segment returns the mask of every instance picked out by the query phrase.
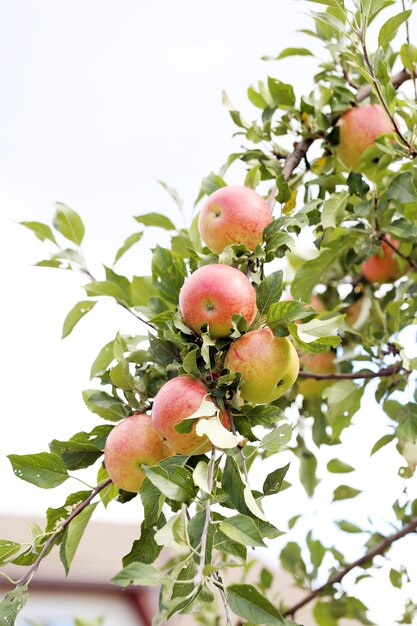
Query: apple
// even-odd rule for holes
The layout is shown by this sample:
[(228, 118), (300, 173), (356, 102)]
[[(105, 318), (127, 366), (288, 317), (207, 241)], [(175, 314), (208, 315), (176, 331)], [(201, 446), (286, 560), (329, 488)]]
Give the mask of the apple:
[[(367, 280), (372, 283), (385, 283), (394, 281), (401, 277), (405, 273), (398, 260), (398, 256), (390, 246), (386, 242), (382, 241), (382, 255), (377, 254), (370, 257), (362, 263), (362, 273)], [(388, 235), (387, 238), (394, 246), (399, 247), (399, 242)]]
[(270, 208), (263, 198), (258, 193), (251, 189), (243, 186), (227, 186), (219, 189), (209, 196), (202, 208), (199, 217), (198, 226), (201, 237), (210, 249), (218, 255), (227, 245), (243, 243), (251, 251), (255, 250), (258, 244), (262, 243), (263, 237), (263, 231), (272, 219)]
[(211, 264), (199, 268), (186, 279), (180, 291), (179, 302), (181, 312), (186, 324), (198, 334), (201, 334), (201, 328), (204, 324), (208, 324), (210, 333), (214, 338), (230, 336), (232, 328), (232, 314), (240, 314), (246, 319), (248, 326), (252, 323), (257, 313), (256, 302), (256, 292), (247, 277), (240, 271), (232, 267), (220, 264)]
[(242, 373), (242, 382), (241, 395), (243, 399), (255, 403), (269, 403), (282, 396), (294, 383), (297, 378), (299, 369), (299, 360), (298, 355), (291, 341), (285, 337), (275, 337), (269, 327), (258, 330), (250, 331), (237, 339), (230, 347), (225, 360), (225, 367), (234, 373), (238, 372)]
[(353, 108), (342, 115), (337, 124), (340, 129), (339, 143), (336, 150), (337, 157), (346, 168), (355, 170), (358, 166), (360, 158), (365, 150), (372, 145), (379, 136), (393, 132), (386, 114), (382, 108), (377, 104), (369, 104), (369, 105)]
[[(209, 393), (204, 383), (188, 375), (181, 375), (166, 382), (155, 397), (152, 410), (152, 422), (156, 431), (165, 438), (176, 453), (189, 455), (205, 453), (211, 449), (211, 444), (206, 436), (200, 437), (195, 433), (197, 420), (194, 424), (190, 433), (179, 433), (173, 427), (185, 418), (190, 416), (200, 407), (205, 396)], [(230, 428), (229, 418), (226, 411), (220, 411), (220, 421), (226, 428)], [(204, 416), (199, 418), (204, 419)]]
[(162, 459), (172, 455), (173, 453), (169, 446), (155, 430), (149, 415), (137, 413), (127, 418), (116, 425), (107, 437), (104, 452), (104, 460), (107, 471), (114, 484), (119, 488), (132, 492), (138, 491), (145, 477), (142, 465), (155, 465)]
[[(336, 366), (334, 362), (334, 354), (329, 351), (317, 354), (305, 353), (300, 358), (300, 363), (303, 367), (302, 369), (305, 371), (317, 374), (332, 374), (336, 372)], [(320, 397), (325, 389), (331, 384), (331, 380), (316, 380), (312, 378), (301, 378), (298, 383), (300, 393), (306, 398), (313, 397)]]

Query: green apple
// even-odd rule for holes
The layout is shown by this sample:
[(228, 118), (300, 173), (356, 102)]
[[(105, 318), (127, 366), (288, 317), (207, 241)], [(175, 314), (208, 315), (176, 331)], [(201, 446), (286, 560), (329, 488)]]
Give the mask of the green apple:
[(285, 337), (275, 337), (269, 327), (258, 330), (251, 331), (238, 338), (230, 347), (225, 362), (225, 367), (234, 373), (238, 372), (242, 373), (242, 382), (241, 395), (244, 400), (259, 404), (272, 402), (281, 396), (293, 385), (297, 378), (299, 369), (299, 360), (297, 352), (290, 340)]

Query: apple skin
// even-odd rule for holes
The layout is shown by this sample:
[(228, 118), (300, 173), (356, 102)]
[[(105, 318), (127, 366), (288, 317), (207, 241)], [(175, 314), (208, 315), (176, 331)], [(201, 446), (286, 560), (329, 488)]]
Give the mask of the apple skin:
[[(382, 241), (382, 256), (376, 255), (370, 257), (362, 263), (362, 273), (367, 280), (372, 283), (382, 283), (393, 282), (405, 274), (398, 261), (398, 257), (390, 246), (386, 242)], [(397, 247), (399, 247), (399, 242), (389, 236), (387, 236), (391, 243)]]
[(255, 250), (258, 244), (262, 243), (264, 229), (272, 220), (271, 212), (266, 202), (258, 193), (251, 189), (243, 186), (227, 186), (219, 189), (209, 196), (202, 208), (199, 217), (198, 226), (201, 237), (210, 249), (218, 255), (227, 245), (243, 243), (251, 251)]
[(142, 465), (155, 465), (162, 459), (172, 455), (173, 451), (169, 446), (155, 430), (152, 424), (151, 417), (146, 414), (135, 414), (118, 423), (109, 434), (106, 441), (104, 453), (104, 460), (107, 471), (114, 484), (121, 489), (132, 492), (138, 491), (145, 477)]
[(211, 264), (199, 268), (188, 277), (180, 290), (179, 299), (180, 310), (186, 324), (198, 334), (201, 334), (201, 327), (208, 322), (210, 335), (215, 338), (228, 336), (231, 332), (233, 314), (241, 314), (246, 320), (249, 326), (253, 321), (257, 313), (256, 302), (256, 292), (247, 277), (240, 271), (232, 267), (220, 264)]
[(290, 340), (285, 337), (275, 337), (268, 327), (262, 329), (248, 332), (237, 339), (230, 347), (225, 360), (225, 367), (234, 373), (238, 372), (242, 373), (242, 380), (241, 397), (245, 400), (259, 404), (272, 402), (283, 395), (294, 383), (297, 378), (299, 369), (299, 360), (297, 352)]
[[(204, 383), (188, 375), (181, 375), (165, 383), (155, 397), (152, 409), (152, 424), (156, 431), (167, 440), (169, 444), (176, 453), (189, 455), (202, 454), (211, 449), (211, 444), (206, 436), (200, 437), (195, 432), (197, 422), (195, 422), (191, 432), (182, 434), (175, 430), (174, 426), (193, 413), (200, 407), (204, 397), (209, 393)], [(229, 418), (226, 411), (220, 411), (220, 421), (226, 428), (230, 428)]]
[(369, 105), (353, 108), (343, 114), (337, 124), (340, 129), (339, 143), (336, 150), (337, 157), (344, 166), (349, 169), (357, 169), (360, 158), (365, 150), (372, 145), (379, 136), (393, 132), (385, 112), (378, 104), (369, 104)]
[[(300, 358), (300, 363), (303, 367), (303, 370), (317, 374), (332, 374), (336, 372), (336, 366), (334, 362), (334, 354), (330, 351), (317, 354), (305, 353)], [(301, 378), (298, 383), (300, 393), (306, 398), (316, 397), (320, 397), (325, 389), (331, 384), (331, 380), (315, 380), (312, 378), (305, 379)]]

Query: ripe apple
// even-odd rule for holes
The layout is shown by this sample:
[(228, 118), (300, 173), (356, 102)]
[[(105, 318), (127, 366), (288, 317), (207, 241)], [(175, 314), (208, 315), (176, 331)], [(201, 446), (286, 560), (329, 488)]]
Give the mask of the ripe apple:
[[(195, 433), (197, 421), (193, 424), (191, 432), (182, 434), (176, 431), (174, 426), (187, 417), (191, 416), (201, 405), (204, 397), (208, 394), (208, 390), (202, 382), (188, 375), (181, 375), (165, 383), (155, 397), (152, 410), (152, 422), (155, 429), (165, 438), (176, 453), (191, 455), (196, 454), (203, 454), (211, 449), (211, 444), (206, 436), (200, 437)], [(220, 411), (220, 421), (226, 428), (230, 428), (229, 418), (226, 411)]]
[(243, 186), (228, 186), (216, 190), (206, 201), (200, 213), (198, 224), (200, 235), (210, 249), (219, 254), (228, 245), (242, 243), (253, 252), (258, 244), (262, 243), (264, 229), (272, 220), (271, 212), (266, 202), (258, 193), (251, 189)]
[(173, 453), (169, 446), (155, 430), (152, 424), (151, 417), (146, 414), (134, 414), (117, 424), (110, 433), (106, 441), (104, 453), (105, 465), (111, 479), (116, 486), (127, 491), (134, 492), (138, 491), (145, 477), (142, 465), (155, 465), (162, 459), (172, 455)]
[(369, 104), (369, 105), (353, 108), (343, 114), (337, 124), (340, 129), (339, 143), (336, 152), (338, 158), (346, 168), (355, 170), (364, 151), (373, 144), (378, 137), (384, 134), (393, 133), (385, 111), (377, 104)]
[(242, 385), (241, 394), (242, 398), (254, 403), (269, 403), (283, 395), (294, 383), (297, 378), (299, 369), (299, 360), (298, 355), (291, 341), (285, 337), (275, 337), (270, 329), (266, 327), (259, 330), (251, 331), (238, 338), (230, 347), (225, 360), (225, 367), (234, 373), (238, 372), (242, 374)]
[[(317, 354), (305, 353), (300, 358), (300, 363), (303, 367), (303, 370), (317, 374), (332, 374), (336, 372), (336, 366), (334, 362), (334, 354), (330, 351)], [(312, 378), (303, 379), (300, 379), (298, 384), (300, 393), (306, 398), (313, 397), (317, 397), (321, 396), (323, 391), (328, 387), (331, 382), (330, 380), (316, 380)]]
[(180, 291), (179, 298), (180, 309), (186, 324), (198, 334), (201, 334), (201, 327), (205, 324), (209, 324), (209, 332), (214, 337), (227, 337), (231, 332), (233, 314), (241, 314), (246, 320), (249, 326), (253, 321), (256, 315), (256, 292), (247, 277), (240, 271), (232, 267), (220, 264), (211, 264), (199, 268), (186, 279)]
[[(405, 273), (398, 260), (398, 256), (390, 246), (386, 242), (382, 241), (382, 256), (376, 255), (370, 257), (362, 263), (362, 273), (369, 282), (374, 283), (385, 283), (394, 281), (401, 277)], [(387, 238), (393, 245), (399, 248), (400, 243), (388, 235)]]

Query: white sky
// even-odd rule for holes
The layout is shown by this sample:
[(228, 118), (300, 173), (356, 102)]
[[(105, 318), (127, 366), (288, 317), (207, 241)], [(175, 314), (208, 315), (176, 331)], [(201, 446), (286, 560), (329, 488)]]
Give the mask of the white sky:
[[(0, 3), (0, 147), (1, 347), (1, 389), (0, 474), (2, 495), (0, 513), (42, 514), (47, 506), (60, 506), (67, 492), (80, 488), (75, 481), (52, 491), (43, 491), (13, 477), (6, 454), (43, 451), (52, 438), (65, 439), (80, 430), (90, 430), (98, 421), (82, 403), (81, 390), (91, 386), (88, 379), (91, 362), (102, 346), (118, 332), (142, 332), (133, 318), (104, 299), (75, 330), (71, 337), (60, 341), (63, 318), (74, 303), (85, 297), (82, 277), (30, 265), (47, 256), (48, 247), (15, 223), (21, 220), (51, 221), (55, 200), (64, 201), (82, 214), (86, 227), (85, 253), (94, 273), (100, 273), (100, 262), (111, 264), (116, 249), (138, 227), (130, 216), (157, 210), (179, 219), (173, 203), (155, 181), (157, 177), (177, 188), (185, 200), (188, 217), (202, 177), (219, 168), (226, 156), (240, 145), (230, 137), (235, 128), (221, 102), (221, 89), (226, 89), (233, 103), (250, 117), (253, 110), (245, 98), (248, 85), (271, 73), (306, 93), (315, 65), (309, 58), (296, 58), (273, 64), (259, 61), (262, 54), (273, 54), (288, 46), (311, 46), (314, 40), (294, 31), (310, 26), (306, 11), (311, 7), (306, 1), (264, 0), (256, 5), (248, 0), (202, 3), (191, 0), (161, 0), (151, 3), (132, 1), (82, 0), (16, 0)], [(354, 418), (359, 427), (348, 434), (343, 459), (365, 471), (351, 482), (360, 488), (365, 474), (370, 488), (359, 512), (353, 503), (339, 505), (340, 515), (359, 522), (370, 515), (380, 530), (388, 530), (382, 521), (387, 509), (380, 505), (382, 494), (391, 503), (404, 485), (395, 475), (400, 459), (391, 448), (369, 462), (368, 453), (374, 441), (385, 432), (380, 410), (371, 404)], [(318, 487), (318, 497), (310, 503), (298, 489), (269, 500), (268, 512), (282, 527), (288, 516), (277, 511), (287, 509), (293, 514), (308, 510), (305, 527), (315, 526), (327, 544), (339, 536), (329, 522), (329, 487)], [(149, 247), (161, 238), (160, 231), (149, 232), (115, 269), (128, 274), (145, 274), (149, 265)], [(125, 506), (115, 504), (96, 517), (116, 521), (138, 519), (136, 500)], [(389, 607), (373, 614), (379, 626), (389, 626), (400, 610), (401, 596), (394, 592)], [(228, 182), (242, 182), (237, 168), (227, 177)], [(377, 586), (364, 582), (371, 597), (378, 598)], [(352, 535), (355, 557), (360, 551), (360, 541)], [(290, 480), (297, 481), (296, 466)], [(327, 458), (338, 456), (334, 448)], [(284, 457), (274, 463), (287, 463)]]

